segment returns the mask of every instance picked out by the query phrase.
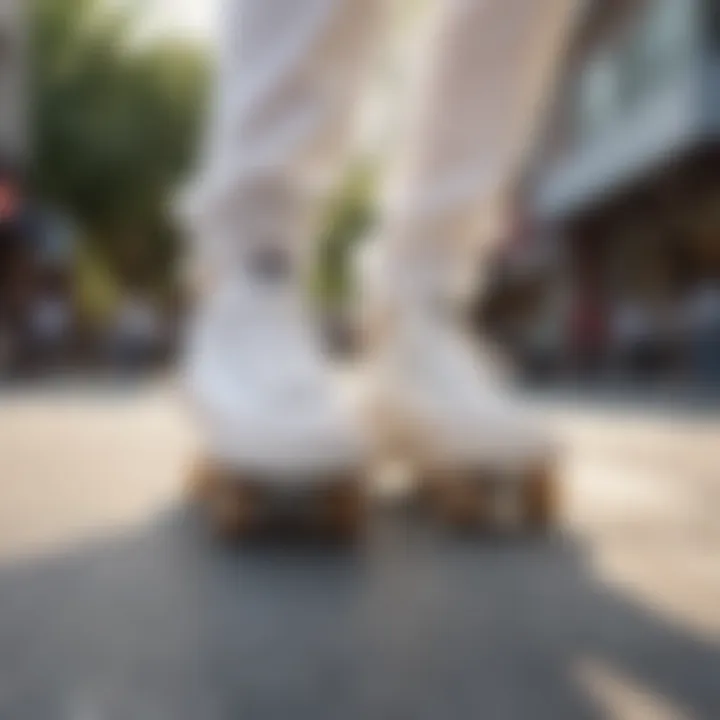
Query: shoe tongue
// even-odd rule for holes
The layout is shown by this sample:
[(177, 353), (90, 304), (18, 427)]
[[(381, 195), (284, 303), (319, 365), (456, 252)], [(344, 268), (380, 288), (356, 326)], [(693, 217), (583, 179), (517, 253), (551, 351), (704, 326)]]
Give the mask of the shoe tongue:
[(364, 269), (372, 284), (372, 292), (379, 293), (395, 306), (427, 307), (431, 309), (456, 310), (466, 306), (473, 293), (477, 274), (474, 262), (462, 261), (446, 249), (440, 246), (419, 248), (374, 248), (375, 255), (371, 257), (372, 265)]

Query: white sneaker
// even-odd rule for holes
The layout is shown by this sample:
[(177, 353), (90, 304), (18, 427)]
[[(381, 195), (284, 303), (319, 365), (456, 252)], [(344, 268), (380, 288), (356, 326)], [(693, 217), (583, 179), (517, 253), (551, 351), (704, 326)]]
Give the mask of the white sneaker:
[(365, 445), (359, 423), (334, 377), (304, 303), (298, 283), (273, 270), (245, 268), (218, 285), (201, 304), (191, 329), (187, 359), (187, 382), (211, 459), (242, 472), (260, 473), (270, 481), (282, 484), (304, 482), (357, 468), (365, 457)]
[[(554, 445), (548, 434), (512, 394), (507, 381), (491, 353), (474, 342), (442, 294), (415, 287), (409, 275), (384, 275), (379, 257), (370, 265), (366, 259), (361, 278), (368, 310), (364, 323), (369, 355), (367, 396), (373, 425), (390, 452), (407, 456), (423, 482), (458, 489), (454, 506), (458, 516), (480, 501), (476, 497), (469, 503), (468, 484), (458, 478), (490, 479), (495, 487), (513, 485), (524, 493), (522, 513), (541, 524), (548, 522), (554, 495), (547, 474), (555, 455)], [(477, 516), (477, 506), (470, 515)]]

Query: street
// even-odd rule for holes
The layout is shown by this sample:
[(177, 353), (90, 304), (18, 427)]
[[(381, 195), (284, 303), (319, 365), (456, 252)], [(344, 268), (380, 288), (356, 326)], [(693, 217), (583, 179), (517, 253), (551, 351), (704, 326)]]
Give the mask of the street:
[(565, 449), (562, 473), (565, 496), (562, 527), (553, 538), (456, 537), (409, 511), (379, 507), (363, 545), (353, 552), (310, 546), (219, 547), (183, 502), (183, 480), (194, 453), (193, 431), (184, 421), (180, 400), (167, 382), (148, 382), (131, 388), (77, 387), (0, 393), (0, 718), (11, 720), (213, 720), (217, 718), (324, 720), (364, 718), (431, 719), (720, 718), (720, 415), (542, 399), (534, 408), (557, 430)]

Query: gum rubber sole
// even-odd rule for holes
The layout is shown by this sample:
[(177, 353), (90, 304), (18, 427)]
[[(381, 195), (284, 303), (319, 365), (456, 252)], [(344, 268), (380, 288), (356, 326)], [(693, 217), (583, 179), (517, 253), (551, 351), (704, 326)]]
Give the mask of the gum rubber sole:
[(528, 471), (521, 479), (504, 478), (488, 470), (446, 470), (427, 473), (420, 484), (421, 494), (431, 512), (445, 525), (458, 529), (492, 529), (501, 525), (501, 511), (502, 499), (507, 500), (514, 511), (513, 515), (520, 529), (543, 533), (551, 530), (558, 522), (560, 500), (559, 485), (555, 468), (552, 464), (546, 464)]
[(560, 489), (556, 467), (551, 463), (545, 463), (535, 468), (528, 473), (522, 485), (522, 521), (525, 527), (538, 531), (547, 531), (557, 524), (560, 512)]
[(298, 483), (291, 488), (270, 484), (267, 479), (250, 473), (242, 474), (209, 462), (202, 462), (191, 472), (189, 496), (202, 510), (214, 532), (223, 539), (242, 538), (268, 533), (290, 531), (310, 535), (318, 535), (331, 540), (351, 542), (359, 537), (364, 526), (367, 514), (364, 487), (359, 474), (343, 473), (329, 475), (321, 481), (315, 479), (310, 483)]
[(492, 507), (490, 487), (490, 478), (485, 471), (446, 472), (429, 474), (421, 484), (420, 488), (423, 497), (432, 513), (436, 515), (443, 524), (460, 529), (483, 528), (490, 525), (492, 518)]

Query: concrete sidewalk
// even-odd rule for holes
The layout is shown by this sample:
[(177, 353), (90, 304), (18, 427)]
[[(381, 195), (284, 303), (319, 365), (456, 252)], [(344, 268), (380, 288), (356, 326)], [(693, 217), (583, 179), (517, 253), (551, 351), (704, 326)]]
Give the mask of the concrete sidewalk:
[(567, 495), (562, 535), (550, 540), (454, 537), (416, 516), (379, 509), (365, 543), (353, 554), (315, 547), (220, 548), (181, 502), (184, 468), (194, 453), (192, 429), (183, 421), (179, 402), (165, 382), (124, 391), (93, 388), (63, 393), (41, 391), (2, 397), (0, 409), (0, 717), (22, 720), (73, 719), (358, 718), (702, 718), (720, 718), (720, 478), (717, 471), (720, 420), (707, 417), (682, 418), (639, 411), (630, 413), (544, 400), (535, 406), (560, 434), (566, 451), (563, 473)]

